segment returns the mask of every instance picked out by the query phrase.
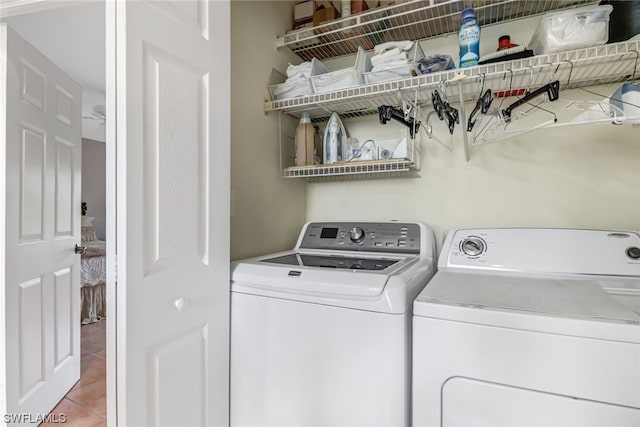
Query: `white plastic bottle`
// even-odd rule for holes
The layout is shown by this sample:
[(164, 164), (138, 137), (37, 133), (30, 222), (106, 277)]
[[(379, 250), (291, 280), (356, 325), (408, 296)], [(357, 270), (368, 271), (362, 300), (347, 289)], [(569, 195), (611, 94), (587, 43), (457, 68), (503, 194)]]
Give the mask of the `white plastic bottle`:
[(471, 67), (478, 64), (479, 59), (480, 27), (477, 23), (476, 17), (473, 9), (469, 8), (462, 11), (461, 18), (461, 26), (458, 32), (458, 36), (460, 49), (460, 59), (459, 68)]
[(296, 166), (305, 166), (314, 164), (314, 152), (315, 130), (310, 119), (309, 113), (303, 112), (301, 116), (300, 122), (296, 129), (295, 136)]

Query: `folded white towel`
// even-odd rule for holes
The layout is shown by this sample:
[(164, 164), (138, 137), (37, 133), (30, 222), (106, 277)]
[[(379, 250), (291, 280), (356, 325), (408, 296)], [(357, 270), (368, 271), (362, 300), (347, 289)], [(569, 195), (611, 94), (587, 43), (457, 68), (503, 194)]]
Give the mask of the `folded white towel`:
[(302, 73), (298, 73), (287, 78), (286, 81), (287, 82), (297, 81), (302, 80), (308, 80), (309, 78)]
[(374, 48), (374, 53), (377, 55), (382, 53), (387, 50), (395, 48), (405, 51), (410, 50), (413, 45), (414, 41), (396, 41), (398, 42), (391, 41), (393, 42), (388, 42), (377, 45)]
[(371, 57), (371, 63), (373, 67), (383, 64), (391, 62), (395, 62), (402, 61), (407, 62), (407, 53), (397, 48), (393, 48), (382, 53)]
[(333, 90), (336, 90), (348, 87), (357, 86), (361, 83), (361, 74), (357, 74), (354, 69), (348, 68), (327, 73), (314, 76), (316, 92), (325, 92)]
[(377, 65), (377, 66), (372, 67), (371, 72), (378, 72), (380, 71), (394, 69), (394, 68), (409, 64), (408, 63), (405, 59), (405, 61), (401, 61), (389, 62)]
[(312, 70), (312, 65), (310, 61), (302, 63), (298, 65), (293, 65), (289, 63), (287, 68), (286, 73), (288, 77), (294, 77), (300, 75), (304, 76), (305, 78), (309, 78)]

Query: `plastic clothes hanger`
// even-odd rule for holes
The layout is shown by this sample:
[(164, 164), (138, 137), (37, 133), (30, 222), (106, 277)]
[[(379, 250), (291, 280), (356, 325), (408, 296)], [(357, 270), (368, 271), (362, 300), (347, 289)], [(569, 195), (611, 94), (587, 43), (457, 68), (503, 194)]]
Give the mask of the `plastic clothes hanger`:
[(411, 107), (405, 104), (402, 110), (386, 105), (382, 105), (378, 107), (379, 117), (380, 124), (386, 124), (391, 118), (403, 124), (409, 128), (411, 139), (414, 139), (415, 133), (420, 129), (421, 122), (410, 116)]
[(514, 102), (505, 109), (501, 110), (503, 118), (507, 123), (511, 121), (512, 111), (516, 108), (542, 95), (546, 94), (549, 101), (555, 101), (559, 98), (560, 86), (559, 79), (543, 86), (532, 92), (529, 92), (523, 97)]
[[(447, 121), (450, 134), (453, 134), (455, 124), (459, 124), (459, 115), (458, 110), (452, 107), (446, 100), (446, 92), (443, 87), (443, 91), (444, 101), (441, 97), (437, 89), (432, 92), (432, 101), (433, 107), (438, 116), (440, 120), (446, 120)], [(441, 81), (440, 84), (442, 85), (445, 83)]]
[(485, 76), (484, 72), (482, 75), (482, 83), (480, 93), (481, 95), (477, 101), (475, 106), (469, 116), (467, 124), (467, 132), (471, 132), (476, 122), (474, 119), (475, 114), (479, 111), (483, 114), (487, 114), (491, 105), (493, 98), (491, 93), (491, 89), (487, 89), (483, 95)]

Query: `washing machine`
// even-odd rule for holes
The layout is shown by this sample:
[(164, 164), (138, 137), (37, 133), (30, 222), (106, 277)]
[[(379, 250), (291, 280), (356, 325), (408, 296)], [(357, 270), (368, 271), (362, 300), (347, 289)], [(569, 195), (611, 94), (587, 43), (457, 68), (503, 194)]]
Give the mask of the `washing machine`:
[(457, 229), (447, 234), (438, 262), (438, 272), (414, 302), (413, 337), (413, 423), (418, 426), (640, 426), (640, 235), (632, 232), (554, 229)]
[(232, 263), (231, 280), (231, 354), (230, 421), (232, 426), (406, 426), (410, 424), (411, 315), (412, 302), (434, 274), (436, 267), (435, 245), (432, 230), (424, 224), (408, 222), (312, 222), (304, 225), (294, 249)]

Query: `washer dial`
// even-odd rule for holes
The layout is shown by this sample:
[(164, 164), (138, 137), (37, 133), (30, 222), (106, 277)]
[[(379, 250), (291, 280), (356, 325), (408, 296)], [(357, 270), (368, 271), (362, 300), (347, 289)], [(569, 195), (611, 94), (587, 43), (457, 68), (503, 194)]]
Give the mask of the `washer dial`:
[(349, 234), (350, 240), (355, 243), (360, 243), (364, 240), (365, 236), (365, 232), (363, 228), (361, 227), (354, 227), (350, 229)]
[(463, 253), (469, 257), (477, 257), (481, 255), (486, 249), (486, 244), (483, 239), (476, 236), (469, 236), (464, 239), (460, 244), (460, 249)]
[(636, 260), (640, 259), (640, 248), (636, 247), (629, 247), (628, 249), (627, 247), (626, 253), (628, 257), (634, 260)]

